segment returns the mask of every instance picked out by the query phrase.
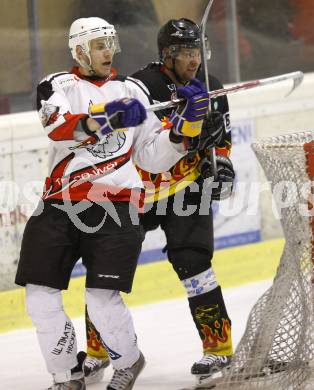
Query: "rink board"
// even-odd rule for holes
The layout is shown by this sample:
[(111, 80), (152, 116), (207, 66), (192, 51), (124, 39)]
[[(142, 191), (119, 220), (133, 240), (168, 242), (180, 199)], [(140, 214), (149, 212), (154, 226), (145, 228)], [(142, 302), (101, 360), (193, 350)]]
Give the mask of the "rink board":
[[(6, 116), (0, 120), (0, 178), (5, 178), (0, 184), (0, 291), (15, 289), (14, 281), (21, 243), (26, 221), (36, 207), (42, 193), (43, 181), (46, 174), (48, 159), (47, 149), (48, 140), (41, 128), (37, 113), (28, 113)], [(230, 198), (226, 200), (212, 203), (213, 217), (214, 215), (215, 248), (219, 249), (261, 241), (261, 233), (260, 210), (258, 206), (258, 196), (250, 196), (251, 184), (258, 182), (257, 162), (250, 145), (255, 138), (255, 122), (251, 119), (244, 119), (240, 121), (234, 121), (232, 128), (233, 139), (232, 160), (236, 170), (236, 179), (234, 185), (234, 190)], [(158, 261), (164, 258), (162, 251), (166, 244), (164, 232), (158, 229), (146, 234), (139, 260), (140, 264), (153, 261)], [(7, 137), (8, 130), (4, 133), (11, 123), (13, 133), (17, 134), (22, 121), (26, 123), (23, 128), (30, 138), (17, 136), (13, 144), (6, 139), (2, 140), (1, 135)], [(210, 200), (205, 197), (203, 201), (202, 211), (203, 216), (209, 213)], [(83, 276), (86, 272), (78, 261), (74, 271), (74, 276)], [(33, 124), (38, 130), (38, 134), (29, 134), (33, 129)], [(253, 215), (246, 211), (254, 209)], [(182, 214), (186, 214), (187, 210), (181, 210)]]
[[(283, 249), (284, 241), (280, 239), (215, 251), (213, 265), (219, 282), (224, 288), (234, 287), (253, 282), (270, 279), (274, 276)], [(147, 264), (139, 265), (136, 274), (132, 294), (124, 294), (125, 301), (131, 306), (144, 304), (184, 296), (184, 290), (176, 275), (168, 261), (162, 260), (161, 261)], [(30, 327), (31, 323), (25, 311), (25, 293), (23, 287), (15, 290), (0, 292), (0, 303), (1, 307), (0, 318), (0, 332), (5, 332), (20, 328)], [(69, 290), (64, 293), (64, 301), (65, 309), (70, 317), (82, 316), (84, 308), (84, 289), (85, 277), (72, 278)]]

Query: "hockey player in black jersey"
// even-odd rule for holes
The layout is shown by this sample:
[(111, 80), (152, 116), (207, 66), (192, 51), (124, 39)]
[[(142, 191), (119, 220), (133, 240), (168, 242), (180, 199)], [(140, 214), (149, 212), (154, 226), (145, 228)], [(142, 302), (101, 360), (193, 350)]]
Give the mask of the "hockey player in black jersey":
[[(169, 260), (186, 290), (192, 316), (202, 342), (203, 356), (201, 360), (193, 364), (191, 372), (198, 377), (199, 382), (203, 383), (215, 373), (228, 366), (233, 352), (231, 330), (231, 322), (227, 312), (221, 290), (211, 264), (213, 253), (213, 223), (211, 200), (225, 199), (230, 193), (235, 174), (229, 156), (231, 148), (231, 138), (228, 101), (226, 95), (211, 100), (211, 112), (204, 122), (200, 137), (192, 139), (187, 137), (173, 136), (173, 142), (186, 142), (191, 152), (164, 174), (152, 174), (139, 168), (143, 180), (147, 183), (145, 199), (148, 211), (141, 216), (141, 223), (146, 231), (153, 230), (160, 226), (164, 230), (167, 241), (166, 248)], [(201, 65), (200, 44), (200, 29), (195, 23), (187, 19), (169, 20), (160, 30), (158, 36), (158, 46), (160, 62), (150, 64), (131, 76), (143, 82), (149, 91), (150, 103), (169, 101), (180, 87), (188, 85), (194, 76), (203, 81)], [(201, 194), (209, 190), (207, 179), (213, 175), (210, 148), (215, 148), (216, 153), (217, 175), (208, 200), (206, 213), (201, 205)], [(184, 195), (183, 210), (191, 205), (196, 207), (194, 213), (188, 216), (180, 215), (180, 210), (175, 210), (175, 197)], [(173, 119), (176, 114), (171, 110), (156, 113), (165, 128), (171, 128)], [(223, 88), (221, 83), (213, 76), (209, 75), (210, 90)], [(159, 202), (167, 202), (166, 215), (157, 215), (156, 210)], [(87, 333), (95, 335), (97, 332), (88, 321)], [(191, 188), (191, 182), (196, 183), (200, 191), (195, 192), (195, 188)], [(93, 350), (89, 347), (88, 352), (93, 356)]]

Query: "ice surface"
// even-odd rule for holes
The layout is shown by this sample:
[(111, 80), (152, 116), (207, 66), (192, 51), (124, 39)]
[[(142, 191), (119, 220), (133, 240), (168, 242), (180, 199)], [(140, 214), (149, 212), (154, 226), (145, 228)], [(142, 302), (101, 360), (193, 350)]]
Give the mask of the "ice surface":
[[(193, 384), (194, 380), (190, 373), (190, 368), (193, 362), (201, 358), (201, 344), (190, 315), (187, 300), (179, 299), (131, 308), (133, 315), (139, 344), (147, 360), (147, 365), (134, 386), (134, 390), (176, 390)], [(29, 329), (0, 334), (0, 365), (1, 369), (0, 388), (7, 390), (45, 390), (51, 383), (51, 376), (46, 372), (45, 364), (41, 356), (34, 329)], [(252, 306), (258, 298), (270, 285), (270, 281), (245, 285), (237, 288), (223, 290), (229, 314), (232, 320), (234, 343), (237, 344), (244, 330), (247, 317)], [(85, 336), (84, 321), (82, 317), (74, 320), (74, 324), (76, 328), (79, 348), (84, 350)], [(104, 382), (88, 386), (92, 390), (104, 390), (112, 374), (111, 367), (105, 373)]]

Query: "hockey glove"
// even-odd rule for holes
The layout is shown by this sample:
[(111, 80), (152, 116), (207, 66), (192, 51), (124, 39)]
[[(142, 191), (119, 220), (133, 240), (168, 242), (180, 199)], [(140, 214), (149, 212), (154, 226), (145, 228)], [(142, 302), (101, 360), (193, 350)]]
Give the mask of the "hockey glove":
[(204, 119), (201, 132), (200, 139), (199, 150), (203, 150), (207, 148), (211, 148), (216, 146), (220, 146), (226, 133), (225, 128), (223, 116), (220, 112), (216, 111), (211, 111), (208, 116)]
[(180, 105), (175, 112), (170, 115), (169, 119), (173, 126), (172, 130), (176, 135), (192, 137), (198, 136), (201, 132), (203, 121), (209, 108), (209, 100), (208, 93), (202, 83), (196, 79), (192, 79), (188, 86), (177, 88), (177, 97), (186, 99), (186, 102)]
[[(231, 160), (227, 157), (220, 155), (216, 155), (217, 173), (215, 180), (216, 185), (212, 190), (212, 199), (217, 201), (227, 199), (231, 195), (233, 188), (233, 183), (235, 178), (235, 174)], [(217, 185), (218, 182), (218, 187)]]
[(105, 135), (117, 129), (131, 127), (139, 125), (144, 122), (147, 116), (145, 108), (140, 101), (134, 98), (125, 98), (121, 99), (118, 99), (106, 104), (94, 104), (90, 106), (89, 111), (90, 117), (98, 122), (101, 127), (96, 133), (100, 135)]

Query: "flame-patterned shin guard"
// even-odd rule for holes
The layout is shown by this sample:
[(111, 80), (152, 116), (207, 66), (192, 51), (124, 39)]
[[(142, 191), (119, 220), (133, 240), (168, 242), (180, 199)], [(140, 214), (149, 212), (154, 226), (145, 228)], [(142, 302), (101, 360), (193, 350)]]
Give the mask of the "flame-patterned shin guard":
[(85, 320), (86, 330), (87, 348), (87, 352), (88, 356), (97, 358), (98, 359), (109, 360), (109, 356), (102, 342), (101, 337), (99, 333), (91, 321), (88, 314), (87, 309), (85, 306)]
[(233, 352), (231, 332), (231, 321), (227, 313), (220, 286), (217, 286), (216, 288), (206, 293), (188, 298), (192, 316), (202, 341), (204, 355), (231, 356)]

